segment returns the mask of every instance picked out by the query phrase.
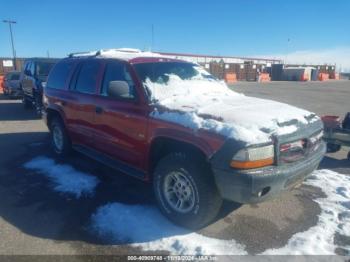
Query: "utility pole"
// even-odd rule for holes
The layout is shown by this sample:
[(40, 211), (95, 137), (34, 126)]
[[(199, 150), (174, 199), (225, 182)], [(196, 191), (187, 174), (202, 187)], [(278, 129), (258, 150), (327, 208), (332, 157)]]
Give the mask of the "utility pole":
[(18, 69), (16, 67), (16, 54), (14, 46), (13, 36), (12, 29), (12, 24), (16, 24), (18, 22), (9, 19), (7, 20), (3, 20), (4, 23), (8, 23), (10, 32), (11, 43), (13, 56), (14, 70)]
[(151, 30), (151, 51), (153, 51), (154, 45), (154, 26), (152, 23)]

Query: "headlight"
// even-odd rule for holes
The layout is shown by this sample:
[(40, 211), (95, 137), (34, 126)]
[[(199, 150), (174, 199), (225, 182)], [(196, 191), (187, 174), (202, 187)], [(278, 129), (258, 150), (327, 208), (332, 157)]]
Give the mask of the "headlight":
[(272, 165), (274, 162), (274, 146), (272, 145), (266, 145), (268, 146), (256, 147), (246, 148), (242, 149), (235, 154), (230, 164), (231, 167), (242, 169), (246, 169), (262, 167)]

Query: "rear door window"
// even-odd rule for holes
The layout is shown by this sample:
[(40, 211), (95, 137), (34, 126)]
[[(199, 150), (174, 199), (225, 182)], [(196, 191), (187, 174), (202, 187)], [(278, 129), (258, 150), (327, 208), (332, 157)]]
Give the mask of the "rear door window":
[(69, 74), (72, 69), (74, 65), (73, 61), (66, 60), (58, 63), (52, 70), (52, 71), (49, 76), (47, 83), (47, 88), (62, 89), (64, 90), (66, 81), (69, 76)]
[(75, 89), (77, 91), (82, 93), (93, 94), (95, 93), (97, 85), (98, 78), (98, 74), (100, 69), (100, 62), (96, 60), (88, 60), (90, 61), (85, 61), (82, 65), (76, 82)]

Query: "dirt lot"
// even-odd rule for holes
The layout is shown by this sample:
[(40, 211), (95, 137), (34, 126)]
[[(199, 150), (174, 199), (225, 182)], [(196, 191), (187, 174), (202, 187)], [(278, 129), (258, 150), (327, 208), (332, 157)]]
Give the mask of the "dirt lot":
[[(106, 241), (90, 231), (91, 215), (102, 205), (115, 202), (127, 205), (154, 206), (154, 201), (150, 186), (109, 169), (79, 154), (75, 154), (65, 162), (79, 171), (97, 176), (100, 181), (93, 196), (78, 199), (64, 194), (59, 194), (53, 190), (48, 179), (34, 171), (24, 168), (24, 164), (38, 156), (53, 157), (48, 146), (48, 132), (43, 122), (35, 117), (34, 113), (23, 108), (19, 100), (11, 100), (1, 97), (0, 104), (0, 218), (0, 254), (132, 254), (142, 249), (124, 244), (132, 241)], [(239, 205), (226, 202), (216, 222), (197, 233), (215, 239), (233, 239), (245, 248), (248, 253), (256, 254), (271, 248), (278, 248), (286, 245), (288, 241), (295, 233), (305, 231), (316, 224), (321, 211), (319, 205), (313, 200), (324, 195), (319, 188), (303, 185), (298, 188), (283, 194), (277, 199), (257, 205)], [(340, 82), (308, 83), (286, 82), (262, 84), (254, 83), (239, 83), (231, 87), (237, 91), (252, 96), (267, 98), (291, 104), (322, 114), (333, 114), (342, 115), (349, 110), (350, 81), (338, 81)], [(332, 170), (344, 174), (350, 174), (350, 162), (345, 159), (347, 151), (343, 150), (341, 152), (327, 155), (319, 168)], [(340, 246), (349, 245), (350, 239), (340, 236), (335, 239)], [(144, 224), (133, 224), (134, 220), (124, 226), (138, 229)], [(174, 232), (166, 229), (161, 232), (163, 237), (172, 236)], [(148, 218), (141, 215), (135, 223)], [(344, 250), (339, 247), (338, 254), (344, 254)], [(56, 163), (62, 163), (60, 159), (55, 159)], [(148, 240), (156, 240), (156, 235)]]

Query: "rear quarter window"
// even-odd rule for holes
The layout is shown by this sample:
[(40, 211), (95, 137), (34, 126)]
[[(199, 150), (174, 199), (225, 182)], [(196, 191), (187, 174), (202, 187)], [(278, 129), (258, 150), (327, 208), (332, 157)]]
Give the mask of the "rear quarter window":
[(67, 60), (69, 61), (62, 61), (55, 65), (50, 74), (47, 83), (47, 88), (60, 89), (64, 89), (66, 81), (72, 68), (73, 68), (74, 63), (75, 62)]

